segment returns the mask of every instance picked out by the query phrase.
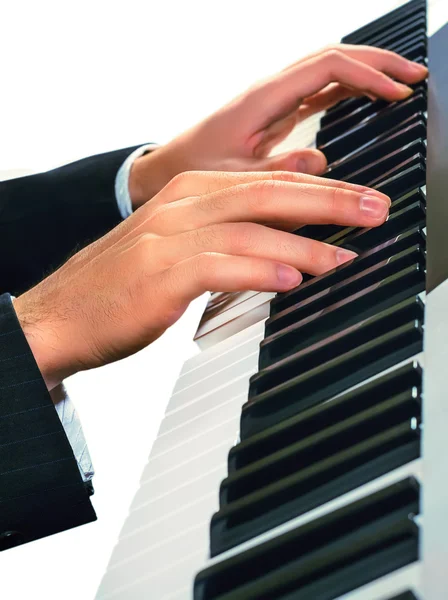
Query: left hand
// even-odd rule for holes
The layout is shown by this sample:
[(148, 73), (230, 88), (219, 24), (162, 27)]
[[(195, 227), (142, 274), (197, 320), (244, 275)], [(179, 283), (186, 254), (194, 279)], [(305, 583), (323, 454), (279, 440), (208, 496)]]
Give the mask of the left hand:
[(301, 149), (269, 157), (271, 150), (288, 135), (298, 122), (351, 96), (367, 95), (373, 99), (380, 98), (393, 102), (412, 95), (412, 89), (398, 82), (415, 83), (427, 77), (427, 69), (392, 52), (374, 47), (349, 45), (337, 45), (325, 48), (301, 60), (275, 75), (257, 84), (199, 124), (162, 147), (134, 162), (130, 179), (130, 195), (135, 209), (154, 196), (178, 173), (196, 170), (246, 172), (280, 170), (318, 175), (323, 173), (327, 165), (325, 157), (320, 151), (313, 149)]

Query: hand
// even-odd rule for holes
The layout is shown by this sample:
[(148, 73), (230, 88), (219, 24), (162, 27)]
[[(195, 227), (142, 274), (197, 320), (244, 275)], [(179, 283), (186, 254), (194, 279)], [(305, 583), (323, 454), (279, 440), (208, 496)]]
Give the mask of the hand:
[(201, 123), (164, 146), (137, 160), (131, 170), (130, 193), (135, 209), (151, 198), (175, 176), (181, 172), (195, 170), (244, 172), (282, 170), (315, 174), (322, 174), (327, 166), (323, 153), (313, 149), (302, 149), (275, 156), (269, 156), (273, 148), (289, 134), (298, 122), (350, 96), (369, 95), (372, 99), (379, 98), (394, 101), (404, 99), (412, 93), (412, 89), (392, 79), (393, 78), (411, 85), (427, 77), (427, 69), (392, 52), (373, 47), (349, 45), (337, 45), (322, 50), (299, 61), (278, 74), (256, 85)]
[(390, 203), (389, 197), (361, 186), (286, 172), (266, 173), (218, 173), (194, 172), (177, 176), (155, 197), (107, 235), (76, 254), (56, 272), (14, 301), (16, 312), (39, 367), (50, 390), (74, 372), (99, 366), (132, 354), (155, 340), (180, 317), (192, 300), (206, 291), (285, 291), (299, 284), (302, 278), (300, 272), (319, 274), (354, 257), (354, 253), (270, 227), (274, 222), (287, 230), (294, 230), (301, 224), (334, 224), (371, 227), (379, 225), (386, 219)]

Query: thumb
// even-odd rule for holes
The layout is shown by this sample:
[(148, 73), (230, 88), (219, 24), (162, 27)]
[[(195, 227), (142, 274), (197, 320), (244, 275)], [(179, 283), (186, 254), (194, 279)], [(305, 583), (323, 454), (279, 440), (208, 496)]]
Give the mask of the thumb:
[(327, 161), (323, 153), (315, 149), (301, 149), (303, 150), (292, 151), (280, 154), (257, 160), (254, 170), (261, 171), (276, 171), (278, 170), (304, 173), (312, 175), (321, 175), (325, 170), (327, 166)]

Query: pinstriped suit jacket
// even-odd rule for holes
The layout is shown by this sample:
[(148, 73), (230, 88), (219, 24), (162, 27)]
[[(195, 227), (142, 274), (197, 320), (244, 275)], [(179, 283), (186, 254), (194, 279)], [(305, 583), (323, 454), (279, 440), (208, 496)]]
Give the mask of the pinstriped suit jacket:
[(89, 498), (93, 488), (83, 482), (74, 454), (16, 316), (10, 295), (18, 295), (28, 289), (61, 264), (69, 255), (105, 233), (121, 220), (114, 192), (115, 175), (134, 147), (85, 159), (49, 172), (0, 183), (0, 551), (95, 520), (96, 516)]

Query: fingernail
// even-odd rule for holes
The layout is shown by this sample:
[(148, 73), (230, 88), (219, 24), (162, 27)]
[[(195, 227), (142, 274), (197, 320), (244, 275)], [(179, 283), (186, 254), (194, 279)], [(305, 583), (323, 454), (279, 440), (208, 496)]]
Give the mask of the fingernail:
[(306, 173), (307, 171), (307, 164), (305, 160), (303, 159), (298, 159), (296, 163), (296, 168), (297, 172), (302, 173)]
[(392, 206), (391, 205), (391, 201), (390, 197), (385, 194), (384, 194), (373, 188), (365, 188), (365, 191), (363, 191), (362, 195), (367, 197), (371, 197), (376, 199), (380, 199), (384, 201), (388, 204), (388, 207)]
[(389, 209), (388, 203), (384, 200), (378, 197), (374, 197), (373, 195), (363, 195), (360, 199), (360, 210), (369, 217), (377, 219), (385, 219)]
[(427, 73), (428, 71), (427, 67), (418, 63), (410, 61), (409, 60), (408, 67), (409, 71), (413, 72), (417, 74), (421, 74), (423, 75)]
[(341, 248), (336, 251), (336, 261), (338, 265), (342, 264), (357, 257), (358, 256), (355, 252)]
[(396, 83), (396, 87), (404, 94), (406, 94), (406, 96), (411, 96), (409, 95), (413, 94), (413, 89), (409, 87), (406, 85), (400, 83)]
[(295, 269), (292, 267), (280, 264), (281, 265), (277, 265), (277, 277), (279, 282), (285, 287), (291, 288), (298, 285), (301, 282), (302, 278), (301, 274)]

